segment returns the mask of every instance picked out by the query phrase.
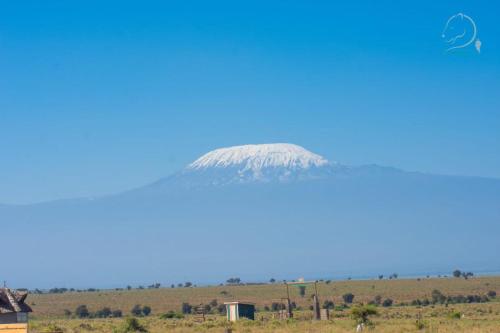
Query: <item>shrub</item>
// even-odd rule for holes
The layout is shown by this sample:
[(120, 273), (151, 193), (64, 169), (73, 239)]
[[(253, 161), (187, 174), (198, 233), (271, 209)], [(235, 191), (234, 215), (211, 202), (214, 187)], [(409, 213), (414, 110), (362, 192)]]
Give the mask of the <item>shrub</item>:
[(89, 317), (90, 314), (86, 305), (81, 305), (77, 307), (75, 311), (75, 315), (80, 318), (85, 318)]
[(161, 315), (160, 318), (163, 319), (180, 319), (184, 318), (184, 316), (183, 314), (172, 311), (170, 311), (166, 313)]
[(107, 318), (111, 316), (112, 312), (110, 308), (108, 307), (104, 307), (104, 308), (95, 312), (94, 316), (98, 318)]
[(497, 294), (496, 291), (492, 291), (492, 290), (488, 292), (487, 295), (487, 296), (491, 298), (495, 298)]
[(72, 313), (70, 310), (66, 309), (64, 309), (63, 314), (64, 312), (64, 316), (69, 317), (73, 314)]
[(454, 270), (453, 273), (452, 273), (455, 278), (457, 278), (461, 277), (462, 273), (461, 271), (457, 269), (458, 270)]
[(131, 314), (135, 316), (141, 316), (142, 314), (142, 309), (141, 305), (136, 304), (131, 310)]
[(185, 302), (183, 302), (181, 308), (181, 312), (184, 314), (190, 314), (192, 312), (192, 308), (193, 308), (189, 303)]
[(306, 290), (306, 286), (304, 285), (300, 285), (299, 288), (299, 293), (301, 297), (304, 297), (305, 295)]
[(442, 304), (446, 301), (446, 297), (438, 290), (433, 290), (431, 294), (432, 299), (432, 303), (436, 304), (438, 303)]
[(136, 318), (132, 317), (127, 317), (123, 325), (117, 332), (122, 333), (138, 333), (136, 332), (146, 333), (148, 332), (146, 328), (140, 324), (140, 323)]
[(449, 318), (454, 319), (461, 319), (462, 315), (460, 312), (456, 311), (452, 312), (448, 315)]
[(151, 312), (151, 307), (148, 306), (144, 306), (142, 309), (142, 313), (144, 316), (148, 316)]
[(380, 305), (382, 302), (382, 297), (380, 295), (376, 295), (374, 298), (374, 303), (378, 305)]
[(366, 306), (356, 306), (352, 308), (351, 313), (351, 317), (359, 324), (367, 324), (370, 322), (369, 319), (370, 316), (378, 314), (377, 310), (374, 306), (368, 305), (364, 305)]
[(334, 302), (329, 300), (328, 300), (324, 302), (323, 307), (325, 309), (332, 309), (336, 306), (334, 306)]
[(116, 318), (118, 318), (122, 317), (122, 311), (118, 309), (117, 310), (113, 310), (112, 312), (112, 316)]
[(382, 306), (385, 307), (389, 307), (393, 305), (393, 300), (389, 298), (386, 299), (382, 302)]
[(345, 303), (350, 304), (352, 303), (355, 297), (352, 293), (347, 293), (342, 296), (342, 297)]

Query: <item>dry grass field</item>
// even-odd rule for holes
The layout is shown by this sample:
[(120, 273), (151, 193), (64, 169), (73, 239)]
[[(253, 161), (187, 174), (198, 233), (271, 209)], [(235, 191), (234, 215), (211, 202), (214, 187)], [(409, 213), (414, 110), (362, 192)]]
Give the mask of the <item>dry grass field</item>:
[[(30, 325), (32, 333), (53, 332), (56, 327), (67, 333), (88, 332), (120, 332), (120, 328), (124, 323), (124, 318), (93, 319), (64, 318), (64, 309), (73, 311), (79, 305), (86, 304), (91, 312), (106, 307), (122, 310), (124, 315), (130, 314), (130, 309), (136, 304), (149, 305), (152, 309), (151, 316), (139, 318), (140, 323), (151, 333), (168, 332), (223, 332), (228, 324), (223, 316), (210, 314), (204, 323), (198, 322), (191, 316), (181, 319), (162, 319), (159, 315), (171, 310), (179, 311), (183, 302), (194, 304), (207, 303), (214, 299), (220, 303), (231, 300), (244, 300), (255, 302), (258, 309), (262, 310), (286, 295), (286, 288), (281, 284), (267, 285), (229, 286), (186, 288), (168, 288), (122, 291), (107, 291), (76, 293), (29, 295), (28, 302), (34, 309)], [(355, 295), (354, 303), (367, 303), (378, 295), (395, 300), (392, 307), (378, 307), (379, 314), (373, 318), (374, 326), (368, 331), (392, 333), (420, 331), (415, 324), (417, 317), (421, 317), (425, 327), (424, 332), (473, 332), (500, 333), (500, 302), (498, 298), (486, 303), (435, 305), (422, 307), (414, 306), (400, 306), (401, 303), (408, 303), (415, 299), (431, 298), (432, 290), (437, 289), (446, 295), (483, 295), (490, 291), (495, 291), (500, 294), (500, 277), (482, 277), (469, 279), (447, 278), (347, 281), (333, 281), (329, 284), (320, 283), (318, 287), (320, 301), (331, 300), (336, 304), (342, 304), (342, 295), (349, 292)], [(354, 332), (355, 322), (350, 315), (350, 309), (332, 311), (332, 320), (323, 322), (315, 322), (311, 320), (312, 312), (308, 310), (312, 288), (307, 286), (306, 297), (301, 297), (296, 288), (291, 288), (291, 298), (304, 310), (296, 312), (294, 320), (280, 321), (273, 318), (273, 312), (258, 311), (256, 321), (242, 321), (232, 325), (233, 332), (340, 332)], [(460, 313), (461, 318), (452, 319), (450, 313)]]

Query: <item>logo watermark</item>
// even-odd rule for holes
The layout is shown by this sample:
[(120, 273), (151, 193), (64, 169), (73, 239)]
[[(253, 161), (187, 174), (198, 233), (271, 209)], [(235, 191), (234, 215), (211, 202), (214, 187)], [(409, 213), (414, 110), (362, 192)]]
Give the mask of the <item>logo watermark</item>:
[(449, 52), (468, 47), (473, 44), (477, 52), (480, 53), (482, 44), (477, 35), (478, 31), (475, 21), (469, 16), (461, 12), (450, 17), (447, 21), (441, 36), (449, 46), (446, 51)]

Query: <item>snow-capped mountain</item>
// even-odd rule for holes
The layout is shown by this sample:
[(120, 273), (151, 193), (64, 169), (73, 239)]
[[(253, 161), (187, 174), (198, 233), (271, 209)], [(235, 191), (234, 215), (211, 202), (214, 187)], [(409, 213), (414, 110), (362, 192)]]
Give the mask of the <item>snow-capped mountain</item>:
[(262, 144), (235, 146), (226, 148), (220, 148), (207, 153), (189, 165), (187, 169), (204, 169), (212, 167), (238, 167), (240, 172), (250, 171), (255, 174), (259, 174), (264, 168), (285, 168), (289, 170), (308, 169), (312, 167), (320, 167), (329, 164), (327, 160), (321, 156), (313, 153), (297, 145), (285, 143), (276, 143), (274, 144)]
[[(223, 279), (236, 274), (242, 277), (297, 276), (308, 273), (333, 277), (336, 270), (351, 274), (377, 274), (386, 272), (413, 273), (423, 270), (484, 267), (490, 268), (500, 250), (500, 244), (497, 239), (500, 232), (500, 179), (432, 175), (373, 165), (350, 166), (329, 162), (324, 158), (299, 146), (280, 144), (248, 145), (217, 149), (202, 156), (175, 174), (134, 190), (92, 200), (68, 200), (28, 206), (0, 206), (0, 227), (3, 233), (13, 235), (23, 233), (23, 247), (17, 237), (5, 237), (3, 241), (5, 248), (16, 248), (16, 257), (2, 259), (17, 275), (3, 278), (22, 281), (34, 268), (50, 282), (60, 278), (64, 271), (66, 281), (78, 283), (124, 283), (119, 279), (121, 271), (130, 274), (130, 262), (134, 262), (134, 276), (137, 281), (162, 279), (160, 281)], [(31, 258), (29, 267), (17, 257)], [(116, 276), (117, 281), (109, 281), (110, 276)], [(94, 271), (89, 281), (88, 270)], [(73, 253), (70, 261), (66, 253)]]
[(287, 182), (291, 181), (317, 178), (329, 172), (334, 163), (330, 163), (323, 157), (313, 153), (300, 146), (286, 143), (276, 143), (274, 144), (261, 144), (237, 146), (213, 150), (202, 156), (187, 166), (182, 173), (183, 178), (189, 177), (198, 179), (194, 183), (218, 185), (254, 182)]

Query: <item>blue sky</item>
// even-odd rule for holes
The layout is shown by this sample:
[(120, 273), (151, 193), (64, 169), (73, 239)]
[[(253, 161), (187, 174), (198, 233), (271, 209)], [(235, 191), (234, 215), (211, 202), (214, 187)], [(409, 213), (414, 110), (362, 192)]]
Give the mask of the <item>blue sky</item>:
[[(205, 152), (218, 147), (249, 143), (290, 142), (301, 145), (332, 160), (348, 164), (374, 163), (433, 173), (500, 177), (500, 25), (498, 19), (500, 5), (485, 1), (330, 1), (318, 2), (304, 1), (180, 1), (176, 2), (86, 1), (11, 1), (2, 3), (0, 13), (0, 203), (25, 203), (63, 198), (106, 194), (142, 185), (172, 173)], [(481, 55), (471, 48), (448, 54), (440, 35), (447, 18), (459, 11), (475, 18), (483, 46)]]

